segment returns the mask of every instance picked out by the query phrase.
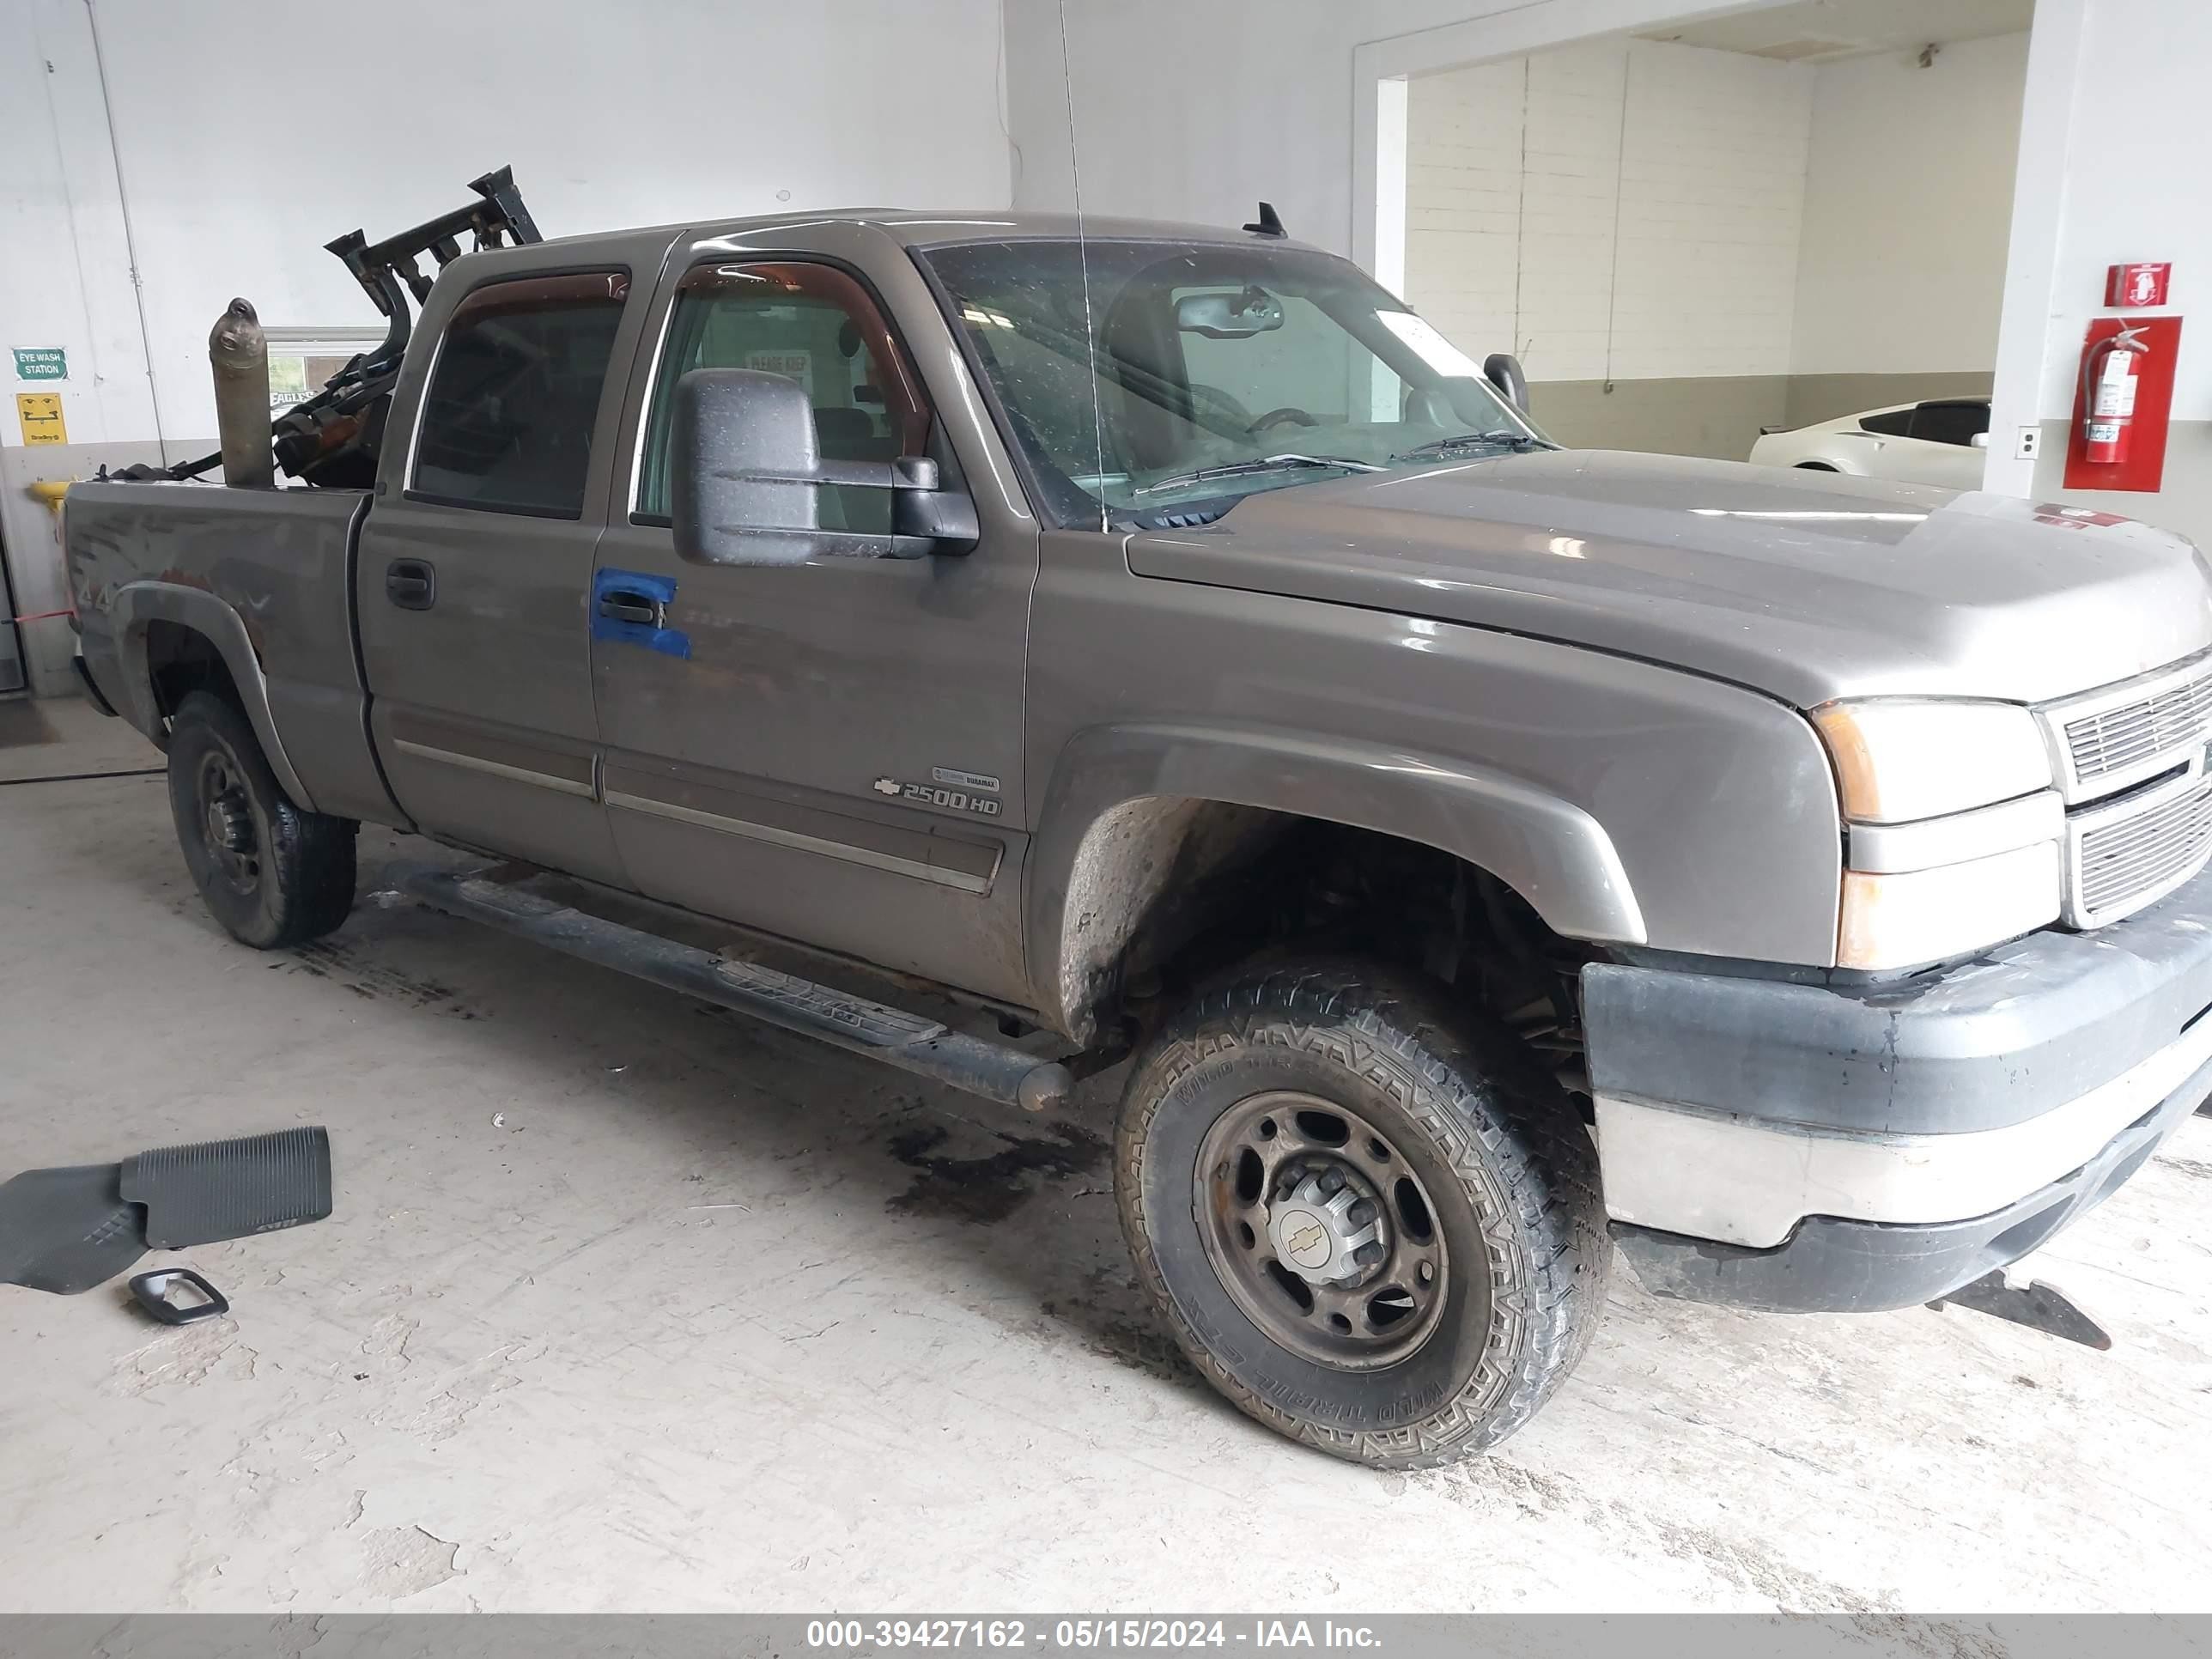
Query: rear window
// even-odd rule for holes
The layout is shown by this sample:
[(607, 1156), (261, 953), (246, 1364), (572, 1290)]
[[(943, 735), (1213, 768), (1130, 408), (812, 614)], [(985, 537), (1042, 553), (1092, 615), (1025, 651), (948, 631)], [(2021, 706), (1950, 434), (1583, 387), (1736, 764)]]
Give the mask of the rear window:
[(1988, 430), (1990, 422), (1990, 404), (1977, 400), (1923, 403), (1914, 412), (1910, 434), (1916, 439), (1954, 446), (1970, 446), (1974, 437)]
[(626, 272), (597, 272), (495, 283), (473, 291), (457, 307), (439, 349), (420, 419), (410, 495), (472, 508), (571, 519), (581, 516), (592, 430), (629, 283)]

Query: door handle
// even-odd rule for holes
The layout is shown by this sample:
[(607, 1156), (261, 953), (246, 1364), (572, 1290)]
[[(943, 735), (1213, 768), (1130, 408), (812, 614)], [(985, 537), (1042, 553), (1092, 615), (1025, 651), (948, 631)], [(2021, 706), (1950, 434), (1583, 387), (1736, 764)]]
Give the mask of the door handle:
[(665, 607), (664, 602), (638, 591), (616, 588), (605, 591), (598, 597), (597, 608), (599, 616), (611, 620), (659, 629), (665, 625)]
[(416, 559), (404, 559), (393, 561), (387, 568), (385, 586), (388, 600), (398, 607), (415, 610), (428, 610), (435, 602), (436, 586), (434, 568), (428, 562)]

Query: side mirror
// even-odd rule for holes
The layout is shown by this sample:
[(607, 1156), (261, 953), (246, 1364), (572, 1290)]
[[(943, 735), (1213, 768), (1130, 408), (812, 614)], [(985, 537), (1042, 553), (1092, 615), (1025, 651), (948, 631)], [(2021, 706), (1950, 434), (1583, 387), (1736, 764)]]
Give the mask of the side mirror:
[(1990, 446), (1990, 437), (1987, 429), (1971, 434), (1969, 441), (1970, 447), (1986, 451)]
[[(821, 459), (813, 410), (805, 389), (787, 377), (753, 370), (702, 368), (684, 374), (675, 389), (671, 426), (671, 505), (675, 544), (680, 556), (704, 562), (756, 566), (793, 565), (826, 557), (913, 558), (933, 553), (965, 553), (975, 544), (980, 532), (973, 501), (963, 493), (942, 488), (938, 464), (927, 457), (908, 457), (887, 463), (827, 463)], [(820, 526), (819, 492), (827, 485), (891, 491), (890, 528), (884, 534), (826, 529)]]
[(1483, 374), (1515, 409), (1524, 414), (1528, 413), (1528, 392), (1525, 373), (1515, 355), (1498, 352), (1486, 357), (1483, 365)]

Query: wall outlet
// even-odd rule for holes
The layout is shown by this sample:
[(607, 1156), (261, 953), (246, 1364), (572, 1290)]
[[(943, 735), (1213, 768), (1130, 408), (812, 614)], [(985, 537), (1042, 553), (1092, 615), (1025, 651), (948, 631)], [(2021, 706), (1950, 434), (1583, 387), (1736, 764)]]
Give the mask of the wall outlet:
[(2037, 426), (2023, 426), (2018, 429), (2014, 454), (2015, 460), (2033, 460), (2039, 454), (2040, 428)]

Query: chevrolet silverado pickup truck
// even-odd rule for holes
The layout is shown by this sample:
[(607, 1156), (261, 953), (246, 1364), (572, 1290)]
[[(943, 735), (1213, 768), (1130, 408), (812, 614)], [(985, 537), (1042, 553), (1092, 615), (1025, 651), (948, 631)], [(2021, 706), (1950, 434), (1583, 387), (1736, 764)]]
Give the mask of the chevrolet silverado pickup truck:
[[(356, 826), (391, 825), (482, 856), (393, 878), (429, 903), (1025, 1107), (1069, 1111), (1079, 1078), (1126, 1061), (1114, 1157), (1118, 1208), (1139, 1278), (1190, 1361), (1244, 1413), (1322, 1450), (1381, 1467), (1427, 1465), (1497, 1443), (1557, 1390), (1597, 1328), (1616, 1249), (1655, 1291), (1755, 1310), (1863, 1311), (1932, 1301), (2026, 1254), (2116, 1188), (2212, 1087), (2212, 579), (2189, 544), (2155, 529), (1978, 493), (1553, 445), (1523, 414), (1510, 359), (1478, 366), (1349, 263), (1276, 233), (1000, 213), (848, 212), (641, 230), (459, 254), (438, 272), (388, 391), (346, 416), (358, 488), (98, 482), (69, 492), (64, 536), (90, 692), (164, 748), (182, 854), (216, 920), (247, 945), (282, 950), (339, 927), (355, 899)], [(678, 942), (677, 912), (818, 952), (821, 979)], [(831, 986), (840, 963), (953, 999), (945, 1019)], [(672, 920), (656, 932), (544, 894), (546, 882)]]

